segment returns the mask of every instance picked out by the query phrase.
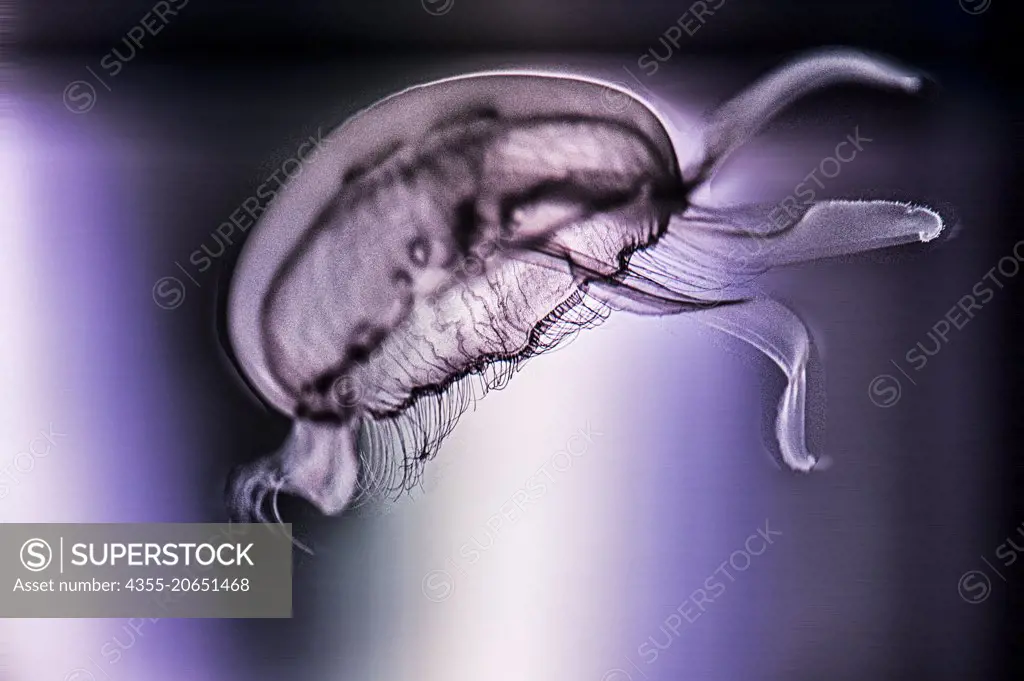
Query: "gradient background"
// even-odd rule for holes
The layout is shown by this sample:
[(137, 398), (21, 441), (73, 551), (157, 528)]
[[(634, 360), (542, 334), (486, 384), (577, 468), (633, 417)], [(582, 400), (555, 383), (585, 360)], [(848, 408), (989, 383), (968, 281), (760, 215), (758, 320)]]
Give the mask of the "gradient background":
[[(67, 436), (0, 498), (3, 522), (221, 521), (223, 480), (231, 467), (278, 446), (289, 421), (263, 410), (235, 376), (219, 342), (218, 317), (237, 244), (186, 287), (181, 305), (169, 311), (155, 304), (152, 286), (203, 244), (214, 247), (210, 234), (308, 137), (406, 85), (473, 70), (509, 66), (566, 70), (607, 78), (650, 98), (670, 119), (682, 155), (693, 120), (796, 51), (835, 43), (878, 50), (931, 73), (943, 87), (929, 100), (843, 87), (802, 100), (732, 158), (714, 185), (713, 201), (778, 201), (856, 126), (872, 141), (820, 195), (913, 199), (940, 209), (955, 226), (952, 237), (933, 244), (803, 266), (765, 277), (764, 285), (795, 309), (812, 329), (820, 362), (811, 386), (825, 416), (813, 434), (814, 450), (833, 457), (833, 468), (807, 477), (777, 469), (766, 449), (782, 375), (758, 355), (681, 317), (658, 320), (620, 314), (557, 352), (531, 361), (504, 391), (491, 394), (463, 419), (431, 468), (426, 490), (384, 514), (367, 508), (339, 519), (320, 519), (296, 502), (283, 508), (317, 556), (296, 555), (294, 619), (271, 621), (147, 621), (135, 632), (127, 620), (0, 621), (0, 678), (4, 681), (170, 681), (530, 679), (559, 681), (965, 679), (1013, 678), (1021, 566), (1001, 567), (994, 554), (1024, 519), (1013, 484), (1018, 483), (1020, 277), (1011, 280), (910, 382), (892, 365), (903, 357), (1021, 236), (1014, 204), (1018, 94), (999, 73), (998, 40), (1009, 27), (1009, 0), (975, 1), (837, 2), (729, 0), (650, 77), (637, 65), (690, 2), (363, 2), (249, 3), (193, 0), (107, 85), (87, 114), (70, 113), (61, 98), (67, 84), (84, 78), (153, 5), (143, 1), (34, 2), (18, 5), (7, 23), (0, 170), (0, 383), (0, 465), (6, 466), (48, 424)], [(666, 640), (665, 622), (766, 520), (779, 535), (697, 618)], [(489, 529), (487, 523), (538, 469), (581, 441), (583, 452), (520, 517)], [(872, 403), (868, 386), (882, 373), (901, 381), (900, 400), (884, 409)], [(992, 589), (979, 604), (962, 599), (957, 582), (971, 569), (988, 575)], [(653, 638), (664, 648), (650, 665), (637, 649)]]

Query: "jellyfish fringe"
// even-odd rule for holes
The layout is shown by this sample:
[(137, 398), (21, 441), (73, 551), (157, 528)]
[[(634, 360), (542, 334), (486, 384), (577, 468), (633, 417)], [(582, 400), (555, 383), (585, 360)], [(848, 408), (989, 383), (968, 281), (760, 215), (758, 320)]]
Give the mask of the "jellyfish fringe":
[(381, 415), (365, 414), (361, 421), (358, 439), (360, 470), (357, 490), (348, 508), (353, 509), (375, 501), (393, 501), (421, 486), (426, 463), (435, 457), (446, 437), (452, 432), (461, 416), (491, 391), (503, 389), (526, 361), (564, 346), (584, 330), (598, 327), (610, 315), (610, 308), (582, 291), (575, 291), (532, 330), (526, 348), (514, 355), (485, 357), (470, 370), (446, 383), (419, 389), (398, 409)]

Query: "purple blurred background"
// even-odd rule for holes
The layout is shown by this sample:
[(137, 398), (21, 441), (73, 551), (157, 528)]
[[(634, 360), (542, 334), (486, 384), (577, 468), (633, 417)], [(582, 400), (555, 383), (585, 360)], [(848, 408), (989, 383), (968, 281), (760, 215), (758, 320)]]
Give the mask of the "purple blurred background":
[[(916, 372), (906, 356), (1017, 242), (1007, 92), (989, 66), (1007, 2), (838, 3), (725, 1), (692, 36), (661, 41), (691, 3), (425, 3), (312, 3), (254, 7), (232, 2), (189, 2), (111, 78), (102, 61), (152, 6), (142, 2), (24, 4), (15, 16), (4, 146), (5, 277), (5, 451), (12, 454), (47, 423), (67, 430), (66, 445), (18, 479), (0, 503), (3, 522), (222, 521), (222, 485), (231, 466), (276, 448), (288, 431), (287, 419), (265, 411), (236, 376), (221, 343), (223, 293), (241, 241), (221, 247), (213, 231), (311, 136), (402, 87), (468, 71), (512, 66), (566, 70), (609, 79), (657, 102), (685, 152), (689, 124), (793, 52), (840, 43), (879, 50), (930, 73), (942, 87), (927, 100), (843, 87), (801, 101), (732, 158), (715, 183), (715, 202), (776, 201), (785, 196), (855, 127), (872, 140), (818, 195), (915, 200), (938, 209), (953, 223), (952, 235), (936, 243), (803, 266), (765, 277), (764, 284), (808, 323), (816, 343), (814, 450), (834, 459), (831, 469), (805, 476), (776, 468), (767, 446), (783, 376), (761, 356), (684, 318), (652, 319), (619, 314), (558, 352), (539, 358), (462, 420), (428, 475), (427, 489), (386, 512), (364, 509), (339, 519), (320, 519), (294, 501), (284, 511), (318, 555), (296, 557), (294, 619), (274, 621), (158, 621), (132, 630), (127, 620), (2, 622), (11, 680), (170, 679), (356, 681), (384, 678), (580, 679), (596, 681), (778, 679), (994, 679), (1013, 672), (1011, 608), (1024, 573), (995, 554), (1021, 520), (1012, 508), (1016, 404), (1014, 323), (1021, 286), (1013, 277)], [(537, 501), (512, 519), (502, 514), (510, 498), (566, 450), (573, 456)], [(206, 246), (213, 266), (201, 271), (189, 256)], [(652, 49), (664, 58), (653, 73), (639, 62)]]

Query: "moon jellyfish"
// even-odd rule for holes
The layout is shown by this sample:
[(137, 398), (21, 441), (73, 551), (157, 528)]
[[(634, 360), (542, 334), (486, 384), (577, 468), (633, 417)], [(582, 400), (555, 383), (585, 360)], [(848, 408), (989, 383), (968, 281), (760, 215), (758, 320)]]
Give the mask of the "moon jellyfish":
[[(462, 413), (489, 390), (502, 387), (526, 361), (620, 310), (645, 315), (690, 313), (762, 351), (784, 372), (787, 384), (779, 402), (775, 430), (777, 450), (790, 468), (809, 472), (819, 461), (805, 445), (806, 376), (812, 342), (795, 313), (757, 291), (756, 275), (777, 266), (932, 239), (942, 230), (941, 218), (926, 207), (891, 201), (827, 200), (804, 206), (783, 226), (769, 219), (770, 206), (711, 207), (693, 199), (724, 159), (795, 99), (835, 83), (859, 83), (913, 94), (922, 87), (922, 78), (895, 65), (850, 50), (809, 54), (768, 74), (703, 119), (698, 147), (682, 164), (664, 122), (652, 106), (600, 82), (561, 75), (517, 72), (473, 74), (418, 86), (388, 97), (351, 118), (325, 139), (317, 158), (278, 195), (249, 237), (233, 276), (228, 301), (228, 330), (237, 363), (253, 390), (294, 423), (281, 449), (235, 470), (226, 488), (233, 517), (264, 521), (281, 491), (304, 498), (326, 514), (336, 514), (371, 495), (412, 489)], [(606, 107), (610, 95), (630, 98), (631, 107)]]

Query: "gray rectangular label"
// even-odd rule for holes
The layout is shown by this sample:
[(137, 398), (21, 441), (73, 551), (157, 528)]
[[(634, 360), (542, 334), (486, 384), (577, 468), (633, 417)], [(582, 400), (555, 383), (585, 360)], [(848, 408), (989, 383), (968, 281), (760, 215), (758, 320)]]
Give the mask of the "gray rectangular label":
[(290, 524), (0, 524), (0, 618), (128, 618), (135, 617), (184, 618), (288, 618), (292, 616), (292, 545)]

